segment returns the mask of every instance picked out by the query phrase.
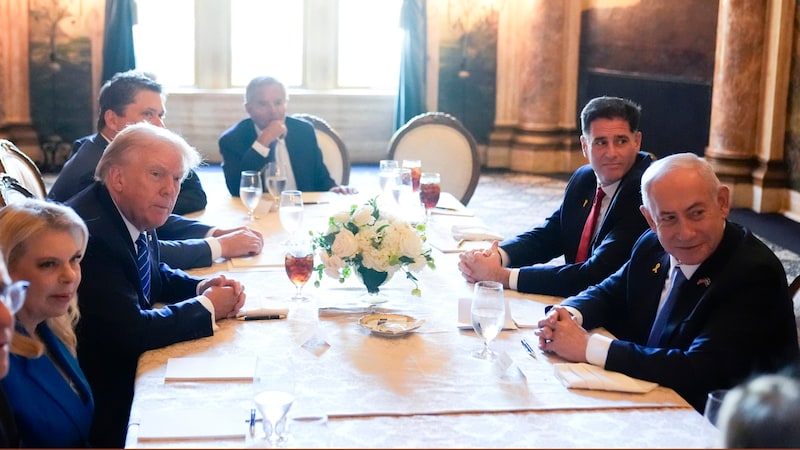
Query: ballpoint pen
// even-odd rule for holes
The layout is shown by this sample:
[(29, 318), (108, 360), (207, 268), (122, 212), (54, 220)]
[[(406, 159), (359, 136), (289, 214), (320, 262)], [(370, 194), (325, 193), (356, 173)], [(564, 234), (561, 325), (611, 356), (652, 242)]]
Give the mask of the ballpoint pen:
[(535, 359), (538, 359), (533, 349), (524, 337), (521, 341), (522, 346), (524, 347), (529, 354), (529, 355)]
[(274, 315), (269, 315), (247, 316), (241, 316), (236, 319), (241, 321), (262, 320), (277, 320), (286, 318), (286, 314), (276, 314)]
[(256, 422), (255, 418), (256, 414), (256, 410), (255, 408), (251, 408), (250, 415), (249, 428), (249, 432), (251, 437), (254, 437), (255, 433), (255, 422)]

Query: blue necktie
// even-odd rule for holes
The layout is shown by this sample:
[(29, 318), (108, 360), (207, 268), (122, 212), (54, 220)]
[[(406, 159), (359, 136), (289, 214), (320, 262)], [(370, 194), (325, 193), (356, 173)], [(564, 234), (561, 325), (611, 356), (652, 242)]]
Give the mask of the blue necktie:
[(672, 285), (663, 305), (657, 316), (650, 333), (647, 343), (647, 347), (657, 347), (667, 324), (672, 311), (678, 300), (680, 293), (681, 286), (687, 281), (680, 267), (675, 265), (674, 272), (674, 278)]
[(137, 265), (140, 281), (146, 302), (150, 302), (151, 272), (149, 257), (149, 250), (148, 248), (146, 234), (142, 232), (136, 240), (137, 254)]

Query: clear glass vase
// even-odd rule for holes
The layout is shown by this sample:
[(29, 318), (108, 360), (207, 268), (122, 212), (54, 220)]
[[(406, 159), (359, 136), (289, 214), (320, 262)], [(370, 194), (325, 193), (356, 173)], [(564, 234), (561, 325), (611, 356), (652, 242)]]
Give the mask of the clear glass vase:
[(363, 267), (359, 267), (355, 272), (361, 282), (364, 284), (368, 292), (360, 297), (360, 300), (371, 305), (381, 304), (386, 302), (390, 299), (383, 294), (380, 293), (380, 286), (388, 282), (391, 277), (391, 275), (387, 272), (378, 271)]

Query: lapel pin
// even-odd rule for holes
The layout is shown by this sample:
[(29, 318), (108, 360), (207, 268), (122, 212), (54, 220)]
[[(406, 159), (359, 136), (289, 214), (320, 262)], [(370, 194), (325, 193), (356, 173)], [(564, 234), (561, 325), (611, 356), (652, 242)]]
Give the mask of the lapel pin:
[(583, 203), (583, 206), (581, 207), (586, 207), (586, 206), (588, 203), (588, 199), (585, 199)]
[(698, 280), (696, 284), (699, 285), (704, 285), (705, 287), (709, 287), (711, 283), (711, 282), (710, 278), (706, 277)]
[(651, 269), (654, 274), (657, 274), (661, 266), (660, 261), (659, 263), (655, 263), (657, 264)]

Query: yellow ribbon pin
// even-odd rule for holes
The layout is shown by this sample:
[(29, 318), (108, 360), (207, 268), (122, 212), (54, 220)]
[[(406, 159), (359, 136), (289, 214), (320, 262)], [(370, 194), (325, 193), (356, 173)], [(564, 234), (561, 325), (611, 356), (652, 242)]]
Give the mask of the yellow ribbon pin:
[(583, 203), (583, 206), (581, 207), (586, 207), (586, 206), (588, 203), (588, 199), (585, 199)]
[(658, 274), (657, 273), (661, 266), (660, 262), (659, 262), (651, 269), (654, 274)]

